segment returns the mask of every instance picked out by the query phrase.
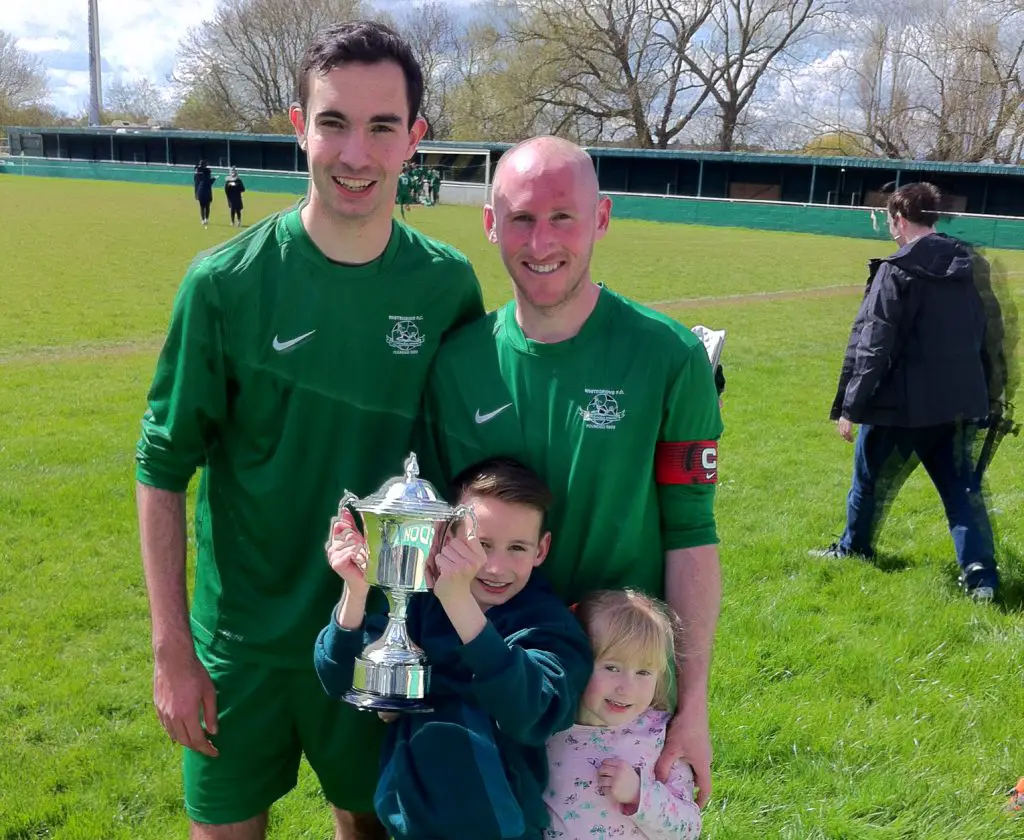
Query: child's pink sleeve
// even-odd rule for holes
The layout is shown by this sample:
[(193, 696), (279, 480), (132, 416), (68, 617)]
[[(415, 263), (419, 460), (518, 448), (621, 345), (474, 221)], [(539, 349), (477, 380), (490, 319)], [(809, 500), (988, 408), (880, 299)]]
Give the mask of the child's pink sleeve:
[(636, 824), (649, 840), (696, 840), (700, 833), (702, 824), (701, 813), (694, 800), (694, 780), (690, 766), (680, 761), (673, 766), (668, 781), (662, 784), (648, 777), (642, 778), (640, 798), (637, 810), (633, 817)]

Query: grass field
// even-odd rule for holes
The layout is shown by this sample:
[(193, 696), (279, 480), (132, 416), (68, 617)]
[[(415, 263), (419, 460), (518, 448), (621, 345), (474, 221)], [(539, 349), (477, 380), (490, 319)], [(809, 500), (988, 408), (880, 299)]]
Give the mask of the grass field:
[[(706, 815), (706, 838), (916, 838), (994, 840), (1024, 837), (1024, 816), (1003, 813), (1004, 793), (1024, 772), (1024, 439), (1007, 439), (989, 474), (1006, 593), (1001, 604), (976, 606), (957, 593), (954, 557), (936, 494), (922, 473), (913, 477), (898, 499), (881, 540), (878, 564), (810, 559), (806, 550), (829, 542), (841, 529), (852, 452), (826, 420), (849, 325), (857, 306), (867, 258), (888, 252), (886, 243), (791, 234), (617, 222), (596, 254), (594, 278), (682, 319), (729, 329), (719, 512), (725, 590), (711, 687), (716, 790)], [(148, 614), (138, 551), (134, 507), (133, 450), (149, 381), (178, 281), (195, 252), (232, 236), (223, 202), (216, 203), (211, 229), (201, 229), (189, 189), (0, 176), (0, 840), (185, 837), (186, 825), (180, 802), (180, 754), (163, 733), (152, 710)], [(412, 223), (466, 251), (476, 265), (490, 307), (510, 296), (496, 251), (486, 244), (474, 209), (443, 207), (412, 212)], [(272, 812), (273, 838), (328, 838), (330, 821), (314, 779), (305, 767), (299, 788)], [(1024, 253), (1002, 253), (1018, 306), (1024, 305)], [(290, 202), (286, 196), (246, 195), (249, 222)]]

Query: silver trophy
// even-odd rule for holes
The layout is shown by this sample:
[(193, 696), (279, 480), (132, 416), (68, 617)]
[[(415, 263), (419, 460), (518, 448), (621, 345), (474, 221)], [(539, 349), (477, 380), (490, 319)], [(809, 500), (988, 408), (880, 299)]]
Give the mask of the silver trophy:
[(339, 502), (338, 516), (332, 520), (328, 545), (333, 535), (334, 526), (349, 507), (361, 516), (368, 553), (366, 576), (368, 583), (384, 591), (390, 605), (389, 620), (382, 637), (365, 647), (355, 663), (353, 686), (343, 699), (361, 709), (379, 711), (420, 712), (432, 711), (423, 700), (429, 688), (430, 669), (423, 651), (409, 637), (406, 626), (408, 602), (412, 595), (429, 591), (428, 569), (433, 569), (435, 558), (452, 523), (464, 517), (470, 520), (475, 532), (476, 520), (471, 508), (462, 504), (453, 508), (439, 496), (431, 483), (420, 478), (416, 453), (410, 453), (404, 464), (404, 475), (390, 479), (375, 493), (362, 500), (347, 490)]

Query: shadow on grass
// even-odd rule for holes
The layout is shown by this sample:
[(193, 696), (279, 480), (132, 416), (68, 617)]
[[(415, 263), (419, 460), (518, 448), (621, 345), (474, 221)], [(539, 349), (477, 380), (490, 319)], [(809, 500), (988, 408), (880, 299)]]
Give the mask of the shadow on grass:
[(1000, 565), (1000, 589), (997, 598), (997, 605), (1004, 612), (1020, 613), (1024, 612), (1024, 558), (1015, 552), (1004, 547), (1001, 552)]
[(907, 570), (912, 564), (911, 560), (906, 556), (902, 554), (896, 554), (876, 552), (874, 557), (868, 561), (880, 571), (887, 573), (901, 572)]

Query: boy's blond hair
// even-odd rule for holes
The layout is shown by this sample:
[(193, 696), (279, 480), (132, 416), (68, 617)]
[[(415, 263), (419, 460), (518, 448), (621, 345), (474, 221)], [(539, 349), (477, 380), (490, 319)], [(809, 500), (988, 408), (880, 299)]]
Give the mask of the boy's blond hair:
[(632, 589), (596, 591), (585, 597), (576, 608), (576, 614), (592, 643), (595, 660), (608, 659), (646, 663), (659, 674), (652, 704), (655, 708), (666, 710), (669, 704), (669, 691), (672, 673), (675, 668), (675, 637), (678, 631), (678, 625), (670, 608), (662, 602)]

